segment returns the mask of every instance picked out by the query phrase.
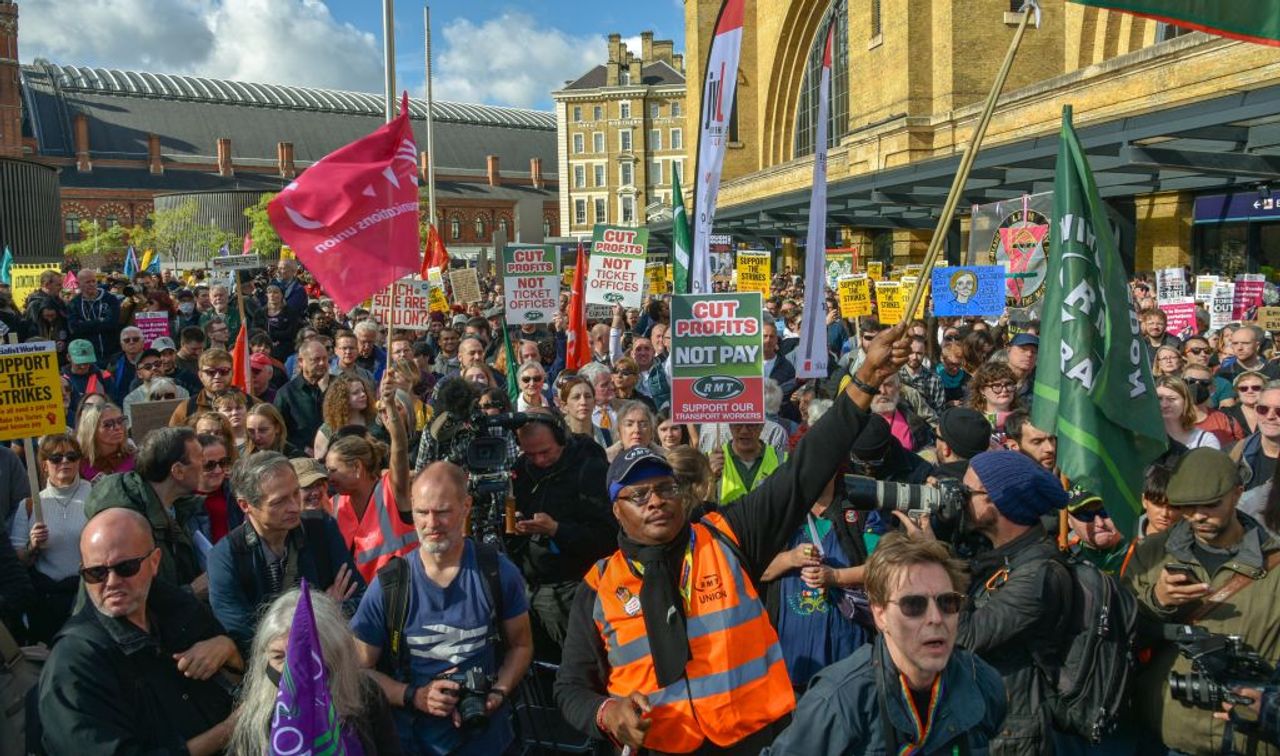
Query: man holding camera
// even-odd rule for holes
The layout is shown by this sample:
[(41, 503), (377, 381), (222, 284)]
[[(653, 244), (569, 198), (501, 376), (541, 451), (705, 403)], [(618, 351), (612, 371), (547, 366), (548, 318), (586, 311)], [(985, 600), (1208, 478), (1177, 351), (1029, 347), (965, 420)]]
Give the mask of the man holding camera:
[[(1280, 543), (1252, 518), (1236, 509), (1249, 477), (1248, 468), (1217, 449), (1200, 448), (1182, 456), (1167, 486), (1168, 503), (1185, 511), (1184, 518), (1165, 531), (1151, 535), (1138, 546), (1124, 579), (1136, 594), (1143, 613), (1160, 623), (1194, 625), (1213, 634), (1239, 636), (1247, 648), (1272, 663), (1280, 656), (1280, 605), (1274, 600), (1280, 588)], [(1255, 731), (1213, 718), (1218, 702), (1195, 707), (1184, 701), (1199, 697), (1200, 690), (1187, 690), (1175, 698), (1170, 686), (1170, 671), (1185, 676), (1194, 669), (1173, 643), (1157, 643), (1155, 657), (1135, 683), (1135, 700), (1139, 713), (1170, 749), (1187, 753), (1221, 753), (1225, 747), (1243, 753), (1278, 753), (1279, 749), (1261, 744)], [(1197, 689), (1235, 681), (1215, 680), (1211, 676), (1189, 679)]]
[(351, 623), (362, 665), (370, 669), (393, 708), (404, 753), (437, 756), (465, 754), (480, 756), (504, 753), (515, 738), (507, 698), (525, 674), (532, 657), (532, 640), (523, 580), (514, 564), (491, 548), (464, 537), (464, 524), (472, 504), (465, 471), (450, 462), (435, 462), (416, 477), (411, 490), (412, 520), (421, 544), (417, 550), (386, 565), (369, 586)]

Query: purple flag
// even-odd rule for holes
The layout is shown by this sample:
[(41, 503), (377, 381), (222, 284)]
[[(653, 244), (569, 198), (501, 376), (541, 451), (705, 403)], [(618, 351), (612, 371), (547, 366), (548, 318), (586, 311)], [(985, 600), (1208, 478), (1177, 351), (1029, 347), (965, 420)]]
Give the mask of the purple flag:
[(343, 732), (330, 695), (322, 650), (319, 640), (307, 581), (302, 579), (301, 591), (288, 638), (285, 666), (281, 678), (270, 734), (270, 756), (291, 756), (303, 754), (318, 756), (363, 756), (363, 748), (354, 733)]

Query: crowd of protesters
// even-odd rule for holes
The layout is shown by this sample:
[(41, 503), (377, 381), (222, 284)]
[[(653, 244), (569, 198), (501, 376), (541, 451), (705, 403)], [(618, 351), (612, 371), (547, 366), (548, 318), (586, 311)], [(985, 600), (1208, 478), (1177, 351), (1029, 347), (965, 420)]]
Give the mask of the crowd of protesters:
[[(1056, 437), (1031, 423), (1039, 348), (1038, 323), (1020, 313), (996, 318), (931, 318), (887, 326), (870, 317), (844, 321), (830, 292), (823, 317), (831, 374), (817, 380), (796, 377), (805, 282), (786, 271), (774, 277), (763, 320), (765, 421), (684, 426), (672, 420), (670, 306), (664, 295), (590, 323), (588, 364), (566, 367), (567, 293), (552, 324), (506, 326), (500, 284), (481, 277), (483, 300), (431, 314), (427, 330), (390, 332), (365, 308), (341, 313), (293, 259), (231, 287), (169, 272), (123, 277), (82, 268), (73, 292), (53, 272), (20, 304), (0, 285), (0, 325), (19, 339), (56, 343), (68, 432), (32, 440), (41, 489), (29, 491), (20, 442), (0, 447), (0, 616), (13, 642), (51, 648), (26, 714), (27, 753), (265, 753), (300, 583), (309, 584), (342, 743), (367, 753), (494, 754), (517, 751), (543, 719), (554, 719), (562, 734), (537, 743), (640, 753), (1202, 754), (1280, 752), (1280, 688), (1266, 675), (1209, 678), (1216, 695), (1178, 695), (1169, 676), (1202, 674), (1166, 628), (1194, 625), (1271, 667), (1280, 661), (1280, 486), (1280, 365), (1271, 333), (1249, 321), (1211, 331), (1203, 311), (1194, 334), (1171, 335), (1143, 277), (1130, 285), (1170, 449), (1145, 474), (1137, 531), (1122, 533), (1108, 512), (1123, 505), (1074, 486), (1057, 470)], [(1138, 607), (1124, 706), (1104, 732), (1080, 732), (1061, 693), (1064, 679), (1081, 675), (1068, 653), (1083, 598), (1073, 569), (1090, 563)], [(933, 510), (892, 512), (867, 498), (879, 483), (961, 491), (964, 515), (948, 533)], [(171, 402), (168, 426), (135, 433), (143, 406)], [(137, 314), (165, 313), (171, 333), (146, 343)], [(251, 354), (243, 377), (233, 353), (242, 328)]]

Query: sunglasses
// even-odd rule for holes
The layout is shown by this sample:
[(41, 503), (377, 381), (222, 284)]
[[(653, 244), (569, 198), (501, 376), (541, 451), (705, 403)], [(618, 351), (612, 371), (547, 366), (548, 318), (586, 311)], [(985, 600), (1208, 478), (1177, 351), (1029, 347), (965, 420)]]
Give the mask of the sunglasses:
[(942, 614), (950, 616), (958, 614), (966, 601), (966, 595), (956, 592), (947, 592), (935, 596), (917, 595), (906, 595), (896, 600), (891, 600), (887, 603), (896, 604), (905, 617), (914, 619), (922, 617), (928, 609), (929, 603), (932, 600)]
[(205, 461), (202, 466), (205, 473), (211, 473), (220, 468), (225, 470), (230, 467), (230, 462), (229, 458), (225, 457), (221, 459)]
[(134, 336), (127, 337), (122, 337), (121, 340), (124, 343), (134, 343), (142, 341), (142, 337)]
[(79, 573), (84, 581), (89, 584), (100, 584), (107, 580), (109, 573), (113, 572), (121, 578), (131, 578), (139, 573), (142, 563), (155, 552), (155, 547), (146, 554), (139, 557), (121, 561), (111, 565), (101, 565), (89, 567), (81, 567)]
[(1260, 416), (1265, 417), (1269, 417), (1273, 416), (1280, 417), (1280, 406), (1273, 406), (1258, 404), (1255, 408), (1255, 412)]
[(673, 498), (678, 494), (679, 488), (676, 483), (667, 483), (654, 486), (646, 486), (633, 489), (628, 493), (619, 495), (618, 498), (629, 502), (634, 505), (641, 505), (648, 502), (652, 494), (657, 494), (659, 498), (665, 500)]
[(1263, 390), (1263, 386), (1259, 385), (1241, 385), (1236, 388), (1237, 392), (1250, 393), (1260, 392)]
[(1210, 349), (1206, 347), (1194, 347), (1186, 349), (1189, 354), (1201, 355), (1209, 353)]
[(82, 458), (80, 454), (75, 452), (68, 452), (66, 453), (58, 453), (47, 455), (46, 460), (56, 465), (66, 462), (73, 463), (79, 462)]
[(156, 371), (159, 367), (159, 362), (149, 362), (147, 363), (142, 363), (137, 366), (139, 370)]
[(1211, 385), (1212, 381), (1211, 379), (1193, 379), (1184, 377), (1184, 382), (1192, 386), (1204, 386)]
[(108, 420), (101, 421), (101, 427), (110, 430), (124, 427), (125, 423), (124, 418), (115, 418)]
[(223, 368), (207, 368), (201, 370), (202, 374), (212, 377), (228, 377), (232, 372), (232, 368), (221, 367)]
[(545, 378), (540, 376), (521, 376), (521, 382), (526, 384), (535, 383), (541, 383), (545, 382)]
[(162, 394), (154, 394), (150, 397), (152, 401), (169, 400), (175, 399), (177, 398), (175, 393), (166, 393)]
[(944, 343), (952, 343), (960, 340), (960, 337), (957, 335), (951, 334), (953, 335), (945, 335), (943, 339)]

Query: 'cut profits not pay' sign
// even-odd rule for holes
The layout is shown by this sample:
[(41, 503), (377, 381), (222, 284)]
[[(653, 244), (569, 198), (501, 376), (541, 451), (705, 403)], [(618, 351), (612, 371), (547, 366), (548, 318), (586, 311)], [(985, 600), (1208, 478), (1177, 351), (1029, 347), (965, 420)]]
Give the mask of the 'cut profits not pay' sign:
[(674, 296), (671, 303), (672, 363), (672, 421), (679, 423), (725, 422), (738, 423), (764, 423), (764, 390), (762, 332), (762, 296), (757, 292)]
[(504, 248), (502, 256), (502, 273), (507, 321), (512, 324), (533, 323), (549, 323), (559, 308), (560, 283), (558, 254), (554, 245), (509, 245)]
[(594, 228), (585, 284), (586, 290), (586, 303), (613, 306), (619, 304), (627, 308), (639, 308), (642, 303), (646, 285), (644, 276), (647, 252), (648, 230), (644, 228), (636, 228), (596, 224)]

